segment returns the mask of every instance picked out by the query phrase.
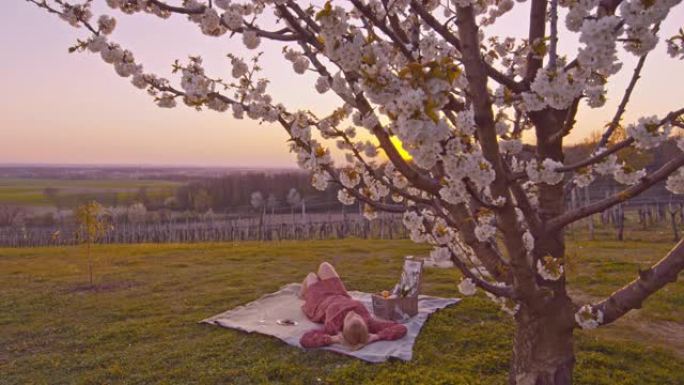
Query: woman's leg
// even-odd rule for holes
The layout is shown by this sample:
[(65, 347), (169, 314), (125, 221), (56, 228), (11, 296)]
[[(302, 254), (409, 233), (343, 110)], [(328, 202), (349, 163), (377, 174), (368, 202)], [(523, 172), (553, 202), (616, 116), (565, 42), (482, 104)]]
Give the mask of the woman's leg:
[(318, 271), (318, 277), (322, 280), (324, 280), (330, 278), (339, 278), (339, 276), (335, 269), (331, 264), (327, 262), (324, 262), (320, 264)]
[(319, 279), (317, 275), (315, 273), (311, 272), (310, 272), (305, 278), (302, 283), (299, 295), (300, 298), (303, 298), (309, 286), (316, 283)]

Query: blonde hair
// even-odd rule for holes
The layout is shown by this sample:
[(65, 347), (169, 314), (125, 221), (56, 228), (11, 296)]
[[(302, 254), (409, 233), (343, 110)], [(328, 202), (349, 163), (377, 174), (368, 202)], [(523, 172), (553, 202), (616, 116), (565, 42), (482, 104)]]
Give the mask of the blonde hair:
[(368, 328), (364, 320), (359, 316), (345, 321), (343, 325), (342, 334), (345, 343), (355, 350), (363, 346), (368, 342), (369, 336)]

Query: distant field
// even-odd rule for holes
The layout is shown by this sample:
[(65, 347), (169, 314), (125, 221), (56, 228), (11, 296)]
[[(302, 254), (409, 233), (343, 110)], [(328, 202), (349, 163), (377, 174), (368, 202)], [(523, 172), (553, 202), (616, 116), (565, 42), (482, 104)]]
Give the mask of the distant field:
[(92, 180), (66, 179), (16, 179), (0, 179), (0, 204), (20, 205), (29, 207), (40, 206), (54, 206), (56, 201), (45, 193), (46, 188), (55, 189), (55, 196), (62, 206), (72, 207), (82, 201), (97, 198), (101, 201), (119, 202), (127, 202), (134, 196), (140, 188), (146, 188), (149, 195), (171, 195), (181, 183), (172, 181), (152, 180), (122, 179)]
[[(432, 316), (418, 338), (413, 361), (368, 364), (329, 352), (299, 350), (267, 337), (197, 324), (199, 320), (255, 299), (289, 282), (297, 282), (323, 260), (333, 261), (350, 289), (373, 291), (389, 288), (397, 279), (404, 254), (425, 255), (425, 247), (410, 242), (349, 239), (340, 241), (247, 243), (230, 244), (116, 245), (95, 247), (98, 292), (86, 290), (86, 262), (81, 248), (0, 249), (0, 384), (323, 384), (334, 385), (387, 384), (497, 385), (506, 383), (512, 336), (512, 321), (481, 293)], [(644, 303), (644, 309), (598, 331), (578, 331), (575, 385), (684, 385), (684, 286), (680, 280)], [(641, 242), (586, 241), (582, 234), (568, 236), (569, 282), (576, 288), (572, 295), (584, 302), (605, 295), (632, 279), (640, 269), (660, 258), (671, 245), (666, 234), (657, 234)], [(433, 295), (458, 296), (456, 270), (427, 270), (423, 291)]]

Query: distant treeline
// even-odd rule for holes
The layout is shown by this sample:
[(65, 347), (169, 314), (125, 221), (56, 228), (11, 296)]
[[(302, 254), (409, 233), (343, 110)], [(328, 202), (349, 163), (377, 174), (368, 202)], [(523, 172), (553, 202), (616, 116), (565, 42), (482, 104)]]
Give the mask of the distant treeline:
[[(293, 210), (301, 210), (303, 205), (307, 211), (317, 211), (341, 208), (334, 188), (321, 192), (311, 187), (311, 177), (309, 173), (297, 170), (272, 172), (267, 170), (261, 171), (253, 170), (212, 177), (196, 178), (178, 186), (164, 185), (162, 180), (159, 186), (145, 186), (125, 191), (66, 191), (58, 188), (48, 187), (43, 190), (43, 195), (57, 210), (70, 209), (89, 201), (96, 201), (107, 207), (127, 207), (136, 203), (142, 203), (148, 211), (166, 210), (179, 211), (191, 211), (201, 213), (211, 210), (217, 213), (244, 213), (265, 210), (269, 213), (288, 213)], [(252, 194), (259, 192), (264, 202), (262, 207), (254, 208), (251, 203)]]
[[(179, 210), (192, 210), (202, 212), (211, 209), (215, 212), (244, 212), (257, 210), (250, 203), (252, 194), (258, 192), (262, 194), (266, 211), (280, 213), (301, 209), (302, 203), (308, 211), (317, 211), (335, 208), (339, 209), (341, 205), (337, 200), (337, 189), (331, 188), (323, 192), (315, 189), (311, 186), (311, 177), (308, 173), (296, 171), (285, 173), (271, 173), (265, 172), (237, 173), (221, 177), (194, 181), (180, 187), (176, 191), (173, 201), (167, 200), (166, 207)], [(300, 198), (299, 200), (287, 199), (293, 189)]]

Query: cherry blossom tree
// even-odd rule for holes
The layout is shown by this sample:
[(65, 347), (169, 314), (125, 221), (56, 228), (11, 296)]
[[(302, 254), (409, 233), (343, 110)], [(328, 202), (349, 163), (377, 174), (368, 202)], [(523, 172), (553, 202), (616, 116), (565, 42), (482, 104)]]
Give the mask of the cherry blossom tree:
[[(283, 57), (296, 74), (316, 73), (315, 92), (333, 92), (339, 99), (339, 107), (320, 117), (308, 110), (291, 110), (268, 94), (269, 81), (260, 77), (259, 54), (247, 59), (229, 53), (231, 82), (206, 73), (201, 57), (173, 63), (174, 81), (145, 71), (132, 52), (110, 39), (117, 22), (111, 15), (93, 16), (90, 0), (72, 4), (62, 0), (27, 0), (88, 33), (70, 49), (97, 54), (137, 88), (147, 91), (159, 107), (172, 108), (180, 104), (200, 110), (209, 109), (280, 126), (290, 135), (289, 145), (301, 167), (312, 172), (312, 185), (322, 190), (333, 184), (341, 202), (350, 206), (359, 200), (369, 221), (380, 211), (400, 213), (413, 241), (431, 244), (436, 261), (449, 258), (464, 276), (458, 287), (465, 296), (482, 290), (514, 318), (516, 326), (509, 380), (511, 384), (571, 384), (574, 363), (573, 330), (579, 328), (591, 329), (609, 324), (641, 305), (650, 295), (676, 279), (684, 264), (684, 243), (678, 243), (666, 256), (602, 301), (591, 304), (575, 303), (566, 290), (564, 228), (569, 224), (630, 199), (662, 180), (673, 193), (684, 193), (684, 152), (654, 171), (635, 170), (618, 161), (616, 154), (625, 149), (655, 150), (675, 128), (684, 128), (684, 107), (662, 116), (645, 116), (626, 125), (627, 138), (609, 146), (609, 140), (621, 122), (648, 55), (653, 49), (666, 49), (674, 59), (684, 59), (684, 31), (658, 45), (659, 26), (680, 0), (529, 0), (528, 36), (523, 39), (485, 34), (500, 17), (519, 5), (510, 0), (351, 0), (312, 4), (291, 0), (183, 0), (173, 4), (156, 0), (105, 0), (112, 9), (123, 14), (145, 13), (165, 19), (177, 13), (212, 38), (241, 38), (247, 49), (257, 49), (264, 39), (283, 43)], [(563, 140), (574, 128), (579, 108), (601, 109), (606, 101), (606, 84), (623, 69), (617, 53), (624, 51), (639, 58), (619, 105), (592, 156), (575, 164), (564, 164)], [(567, 186), (588, 186), (597, 175), (610, 175), (625, 188), (614, 195), (569, 211), (564, 204)], [(573, 54), (561, 55), (559, 28), (579, 39), (579, 47)], [(534, 139), (532, 156), (525, 156), (521, 136), (528, 130)], [(329, 146), (334, 143), (347, 161), (335, 165)], [(403, 155), (399, 142), (411, 157)]]

